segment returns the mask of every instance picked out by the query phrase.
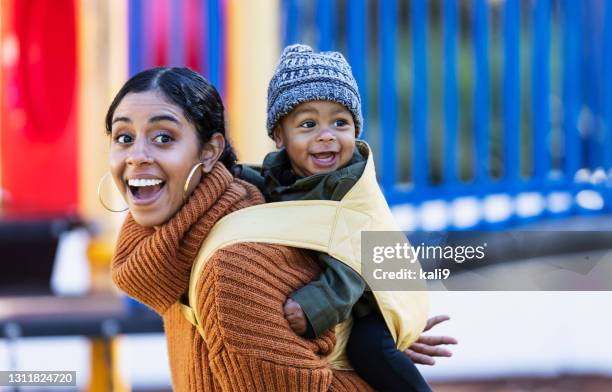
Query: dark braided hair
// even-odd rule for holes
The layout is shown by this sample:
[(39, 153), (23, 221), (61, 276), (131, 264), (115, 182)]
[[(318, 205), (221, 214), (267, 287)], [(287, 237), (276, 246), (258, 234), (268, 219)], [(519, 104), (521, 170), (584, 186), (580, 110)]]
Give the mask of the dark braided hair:
[(186, 119), (192, 123), (196, 130), (200, 144), (200, 148), (211, 139), (212, 135), (217, 132), (222, 134), (225, 139), (225, 147), (219, 159), (229, 171), (233, 171), (237, 158), (232, 146), (226, 134), (224, 112), (224, 107), (220, 95), (214, 86), (204, 77), (188, 68), (174, 67), (159, 67), (143, 71), (135, 75), (126, 82), (114, 98), (107, 112), (105, 120), (106, 134), (111, 135), (113, 115), (118, 105), (127, 94), (155, 90), (160, 92), (171, 102), (181, 108)]

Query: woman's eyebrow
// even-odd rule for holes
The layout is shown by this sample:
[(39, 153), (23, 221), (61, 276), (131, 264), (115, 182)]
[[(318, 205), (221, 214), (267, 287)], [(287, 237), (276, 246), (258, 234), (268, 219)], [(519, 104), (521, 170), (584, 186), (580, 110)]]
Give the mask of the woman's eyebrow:
[(168, 121), (173, 122), (177, 124), (180, 124), (180, 121), (176, 118), (174, 116), (168, 115), (160, 115), (152, 117), (147, 121), (150, 123), (152, 123), (164, 121)]
[(121, 122), (132, 123), (131, 119), (127, 117), (117, 117), (113, 119), (112, 124), (115, 124), (117, 122)]

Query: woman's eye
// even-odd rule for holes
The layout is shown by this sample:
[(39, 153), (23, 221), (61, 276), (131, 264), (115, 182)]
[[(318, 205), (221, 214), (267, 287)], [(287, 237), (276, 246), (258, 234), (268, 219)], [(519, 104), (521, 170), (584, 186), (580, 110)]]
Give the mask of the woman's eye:
[(160, 143), (168, 143), (172, 141), (172, 139), (169, 135), (165, 134), (158, 134), (154, 139), (155, 142)]
[(312, 121), (308, 120), (310, 121), (305, 121), (300, 124), (301, 127), (306, 128), (312, 128), (316, 125), (314, 121)]
[(116, 138), (116, 141), (121, 144), (131, 143), (132, 142), (132, 138), (130, 135), (122, 134)]

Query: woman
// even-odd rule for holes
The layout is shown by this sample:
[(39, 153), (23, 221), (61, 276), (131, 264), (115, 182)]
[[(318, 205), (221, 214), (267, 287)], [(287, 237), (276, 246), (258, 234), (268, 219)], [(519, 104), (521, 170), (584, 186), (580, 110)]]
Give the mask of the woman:
[[(206, 315), (204, 322), (205, 338), (182, 316), (179, 303), (188, 288), (192, 263), (204, 238), (217, 221), (231, 212), (265, 202), (255, 186), (233, 177), (231, 173), (236, 157), (225, 135), (224, 110), (219, 94), (211, 84), (193, 71), (183, 68), (157, 68), (138, 73), (124, 85), (110, 105), (106, 118), (106, 131), (111, 136), (110, 164), (112, 177), (127, 202), (130, 211), (121, 230), (112, 267), (113, 280), (126, 293), (149, 306), (162, 316), (166, 333), (174, 391), (244, 390), (305, 391), (340, 391), (369, 390), (368, 386), (352, 372), (332, 371), (324, 358), (334, 346), (333, 331), (313, 340), (303, 339), (292, 332), (283, 316), (282, 306), (288, 295), (317, 276), (320, 270), (308, 252), (299, 249), (265, 244), (243, 243), (223, 248), (211, 257), (198, 281), (199, 297), (199, 314)], [(430, 351), (416, 348), (423, 355), (431, 354), (432, 345)]]

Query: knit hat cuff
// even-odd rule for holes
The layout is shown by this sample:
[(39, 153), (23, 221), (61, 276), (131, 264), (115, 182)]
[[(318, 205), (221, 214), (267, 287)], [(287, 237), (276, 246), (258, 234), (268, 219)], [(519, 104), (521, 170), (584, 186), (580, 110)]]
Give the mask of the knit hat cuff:
[(360, 108), (360, 103), (359, 96), (353, 93), (351, 89), (339, 87), (336, 80), (334, 84), (324, 80), (315, 82), (303, 83), (288, 89), (277, 96), (272, 106), (268, 108), (268, 113), (273, 113), (274, 115), (268, 117), (267, 124), (268, 136), (273, 138), (273, 129), (279, 121), (301, 103), (312, 101), (329, 101), (338, 103), (346, 107), (351, 113), (355, 122), (356, 136), (360, 136), (363, 120)]

